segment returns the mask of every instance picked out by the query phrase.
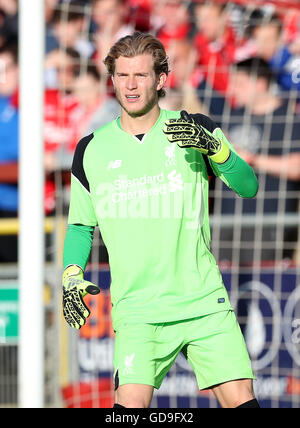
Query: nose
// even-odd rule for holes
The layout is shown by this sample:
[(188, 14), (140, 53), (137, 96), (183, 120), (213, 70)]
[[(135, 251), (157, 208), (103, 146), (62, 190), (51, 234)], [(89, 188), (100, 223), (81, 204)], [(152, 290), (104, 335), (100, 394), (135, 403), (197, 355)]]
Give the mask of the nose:
[(126, 85), (127, 89), (132, 90), (136, 89), (137, 87), (137, 80), (135, 76), (128, 76), (126, 83)]

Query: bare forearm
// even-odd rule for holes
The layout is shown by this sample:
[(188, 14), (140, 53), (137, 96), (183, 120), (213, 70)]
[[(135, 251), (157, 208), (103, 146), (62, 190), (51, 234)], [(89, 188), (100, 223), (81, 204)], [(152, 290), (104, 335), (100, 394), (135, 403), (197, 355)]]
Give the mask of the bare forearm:
[(284, 177), (290, 180), (296, 181), (300, 179), (300, 153), (294, 153), (283, 156), (270, 156), (261, 154), (254, 157), (253, 163), (253, 167), (258, 171), (264, 172), (277, 177)]

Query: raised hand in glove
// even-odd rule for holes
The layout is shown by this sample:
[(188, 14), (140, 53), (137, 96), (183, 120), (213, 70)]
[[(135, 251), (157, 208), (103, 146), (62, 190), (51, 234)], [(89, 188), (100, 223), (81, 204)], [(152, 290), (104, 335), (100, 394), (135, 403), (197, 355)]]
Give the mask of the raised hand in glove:
[(223, 163), (229, 158), (230, 150), (226, 143), (216, 137), (201, 125), (194, 121), (194, 119), (185, 111), (181, 111), (181, 118), (175, 119), (170, 119), (166, 121), (163, 131), (167, 136), (168, 140), (172, 143), (176, 142), (179, 147), (184, 148), (194, 148), (198, 150), (203, 154), (207, 155), (214, 161), (218, 163)]
[(83, 271), (78, 265), (70, 265), (64, 270), (63, 277), (63, 312), (65, 319), (70, 326), (78, 330), (85, 324), (86, 320), (90, 314), (90, 312), (83, 299), (88, 294), (95, 295), (100, 293), (100, 289), (99, 286), (87, 281), (83, 280)]

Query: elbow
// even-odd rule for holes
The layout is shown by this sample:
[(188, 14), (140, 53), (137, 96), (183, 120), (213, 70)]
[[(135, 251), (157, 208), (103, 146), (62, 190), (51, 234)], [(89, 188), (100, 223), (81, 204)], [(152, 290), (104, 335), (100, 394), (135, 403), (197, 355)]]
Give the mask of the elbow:
[(251, 192), (249, 198), (255, 198), (257, 194), (259, 189), (258, 182), (256, 182), (256, 184), (252, 192), (252, 194)]
[(247, 182), (243, 192), (240, 196), (244, 198), (250, 199), (255, 198), (258, 192), (259, 188), (258, 179), (257, 181), (256, 175), (254, 178), (247, 180)]
[(252, 192), (251, 192), (249, 197), (252, 198), (256, 197), (257, 194), (259, 189), (259, 186), (257, 178), (255, 176), (255, 180), (251, 189)]
[(299, 181), (300, 179), (300, 166), (299, 164), (299, 168), (292, 169), (287, 175), (288, 180), (295, 181)]
[(286, 171), (286, 176), (288, 180), (295, 181), (299, 181), (300, 179), (300, 153), (296, 152), (297, 153), (291, 153), (291, 154), (287, 156)]

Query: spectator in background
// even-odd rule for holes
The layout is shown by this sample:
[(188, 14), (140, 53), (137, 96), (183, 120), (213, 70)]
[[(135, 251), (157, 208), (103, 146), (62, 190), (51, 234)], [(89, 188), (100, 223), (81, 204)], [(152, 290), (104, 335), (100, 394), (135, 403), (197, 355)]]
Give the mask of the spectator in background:
[[(14, 105), (13, 100), (18, 87), (18, 48), (15, 43), (9, 42), (0, 48), (0, 218), (12, 217), (16, 217), (18, 208), (18, 191), (17, 187), (18, 177), (18, 131), (19, 117), (17, 109)], [(0, 262), (7, 262), (16, 261), (17, 253), (17, 238), (14, 236), (2, 236), (0, 246)]]
[(167, 52), (169, 58), (170, 70), (166, 87), (167, 89), (165, 97), (161, 99), (159, 105), (163, 108), (170, 110), (185, 110), (191, 113), (207, 113), (198, 98), (196, 89), (194, 85), (194, 78), (196, 59), (196, 51), (193, 45), (187, 39), (183, 39), (170, 43)]
[(120, 108), (119, 104), (114, 98), (108, 97), (99, 72), (96, 66), (90, 65), (85, 72), (79, 73), (74, 82), (73, 93), (75, 98), (78, 103), (76, 108), (71, 112), (71, 126), (74, 132), (73, 139), (70, 146), (70, 150), (72, 150), (72, 158), (77, 142), (80, 141), (83, 137), (92, 133), (100, 127), (116, 118), (120, 113)]
[(80, 67), (81, 63), (81, 58), (78, 52), (70, 47), (66, 49), (58, 49), (51, 52), (46, 56), (45, 66), (46, 76), (46, 88), (57, 89), (67, 94), (72, 92), (73, 82), (75, 76), (76, 70)]
[(61, 49), (65, 49), (70, 48), (76, 50), (83, 58), (90, 58), (95, 50), (93, 45), (84, 34), (84, 29), (88, 35), (89, 28), (85, 29), (85, 18), (82, 6), (78, 6), (78, 4), (70, 2), (66, 7), (61, 7), (55, 10), (52, 17), (51, 24), (53, 29), (53, 33), (57, 41), (58, 45)]
[[(67, 73), (72, 73), (72, 79), (69, 80), (68, 92), (66, 93), (58, 89), (47, 89), (45, 95), (45, 121), (44, 125), (45, 147), (45, 167), (48, 174), (48, 188), (52, 180), (52, 187), (55, 185), (51, 173), (57, 170), (70, 171), (71, 164), (76, 144), (81, 138), (93, 132), (103, 124), (116, 118), (120, 111), (118, 103), (112, 98), (107, 96), (105, 85), (96, 66), (91, 65), (85, 70), (78, 67), (74, 67)], [(62, 72), (60, 75), (61, 80), (60, 87), (65, 79)]]
[[(299, 65), (300, 47), (300, 10), (291, 10), (290, 13), (286, 13), (285, 17), (287, 16), (291, 16), (290, 20), (285, 20), (285, 38), (289, 44), (289, 48), (290, 52), (294, 55), (297, 55), (298, 59), (298, 63)], [(300, 76), (300, 66), (299, 68), (299, 72), (298, 76)]]
[[(254, 169), (258, 175), (259, 185), (259, 192), (255, 200), (232, 199), (224, 186), (221, 210), (222, 214), (263, 215), (273, 215), (273, 225), (244, 226), (241, 230), (241, 242), (247, 246), (240, 250), (239, 261), (243, 265), (251, 264), (254, 260), (267, 261), (277, 261), (286, 258), (292, 259), (294, 255), (294, 249), (297, 238), (297, 226), (285, 226), (283, 220), (276, 224), (275, 216), (290, 214), (297, 214), (300, 190), (300, 118), (294, 114), (294, 107), (291, 101), (279, 98), (272, 88), (273, 74), (267, 62), (260, 58), (251, 58), (237, 64), (231, 80), (230, 91), (240, 107), (233, 110), (227, 123), (223, 123), (223, 127), (228, 133), (230, 139), (239, 153)], [(221, 240), (233, 242), (234, 229), (227, 229), (222, 232)], [(226, 250), (219, 255), (221, 259), (231, 259), (231, 255)], [(254, 252), (254, 247), (258, 248), (260, 254)]]
[[(107, 96), (106, 87), (96, 66), (91, 64), (86, 70), (77, 70), (76, 77), (73, 82), (73, 89), (72, 96), (74, 103), (64, 116), (65, 123), (58, 123), (57, 126), (61, 136), (60, 140), (61, 144), (56, 151), (47, 150), (46, 155), (48, 174), (48, 188), (53, 190), (52, 194), (55, 194), (55, 183), (51, 171), (60, 170), (67, 173), (63, 174), (64, 200), (67, 201), (69, 196), (70, 182), (69, 172), (71, 168), (74, 152), (77, 144), (80, 139), (90, 134), (106, 123), (115, 119), (120, 113), (120, 106), (114, 98)], [(57, 117), (58, 120), (61, 117), (62, 111)], [(59, 136), (52, 132), (53, 136)], [(59, 125), (64, 125), (60, 129)]]
[(0, 35), (0, 44), (4, 43), (11, 38), (18, 38), (18, 0), (0, 0), (0, 10), (1, 14)]
[(54, 34), (53, 30), (52, 25), (51, 26), (53, 16), (56, 8), (59, 2), (59, 0), (45, 0), (45, 11), (46, 33), (46, 54), (47, 54), (53, 50), (54, 50), (59, 48), (59, 44)]
[[(230, 66), (238, 60), (245, 59), (254, 52), (252, 45), (246, 37), (242, 36), (237, 37), (237, 34), (231, 24), (231, 15), (227, 5), (204, 0), (204, 2), (195, 4), (193, 13), (195, 18), (196, 33), (194, 37), (194, 44), (198, 53), (198, 58), (197, 62), (199, 67), (198, 80), (197, 86), (199, 99), (205, 105), (214, 117), (216, 122), (220, 124), (225, 105), (224, 101), (226, 96), (230, 78)], [(232, 100), (228, 100), (228, 103), (232, 104)]]
[[(46, 64), (46, 69), (52, 73), (55, 73), (55, 78), (45, 91), (45, 117), (44, 128), (45, 150), (45, 163), (46, 171), (49, 173), (57, 169), (65, 169), (69, 167), (69, 157), (71, 154), (70, 149), (73, 133), (71, 121), (71, 115), (73, 110), (77, 107), (78, 103), (73, 94), (73, 89), (76, 76), (80, 67), (80, 58), (78, 53), (70, 48), (65, 51), (61, 50), (54, 51), (47, 55)], [(50, 83), (50, 78), (47, 82)]]
[(120, 38), (126, 35), (133, 33), (134, 27), (129, 22), (129, 13), (130, 9), (127, 0), (92, 0), (92, 18), (97, 27), (94, 36), (94, 41), (96, 48), (96, 53), (94, 56), (94, 60), (96, 61), (100, 74), (105, 73), (106, 71), (102, 61), (113, 44)]
[(277, 82), (282, 90), (288, 91), (293, 89), (299, 91), (300, 89), (300, 50), (298, 53), (296, 49), (296, 41), (290, 46), (284, 43), (284, 34), (282, 22), (277, 15), (268, 15), (260, 10), (255, 10), (250, 17), (251, 30), (250, 35), (254, 41), (256, 49), (256, 55), (259, 56), (269, 63), (276, 76)]
[(160, 1), (155, 1), (155, 14), (159, 17), (162, 24), (156, 31), (156, 36), (164, 45), (167, 50), (169, 48), (170, 44), (180, 40), (184, 40), (188, 38), (191, 28), (190, 18), (189, 13), (186, 2), (182, 0), (164, 0)]
[(47, 24), (50, 23), (53, 17), (54, 12), (59, 2), (59, 0), (45, 0), (45, 19)]
[(10, 211), (16, 213), (17, 209), (17, 172), (18, 150), (18, 112), (16, 108), (13, 104), (13, 97), (15, 96), (18, 86), (18, 68), (17, 45), (9, 43), (0, 48), (0, 65), (1, 69), (0, 82), (0, 131), (1, 135), (0, 140), (0, 160), (1, 164), (0, 169), (1, 173), (0, 200), (0, 204), (1, 210)]
[(229, 67), (235, 60), (235, 54), (237, 42), (233, 29), (229, 25), (229, 20), (225, 5), (212, 2), (205, 2), (205, 3), (196, 4), (194, 10), (195, 22), (198, 33), (195, 35), (194, 42), (195, 46), (198, 52), (198, 61), (201, 66), (205, 81), (207, 81), (213, 89), (225, 94), (227, 90), (229, 81)]
[(300, 10), (293, 8), (289, 8), (281, 6), (283, 5), (279, 5), (274, 8), (274, 12), (279, 18), (283, 26), (284, 36), (284, 43), (289, 44), (293, 43), (299, 36), (299, 30)]
[(151, 0), (128, 0), (130, 7), (130, 22), (133, 26), (136, 31), (145, 32), (149, 32), (151, 27)]

